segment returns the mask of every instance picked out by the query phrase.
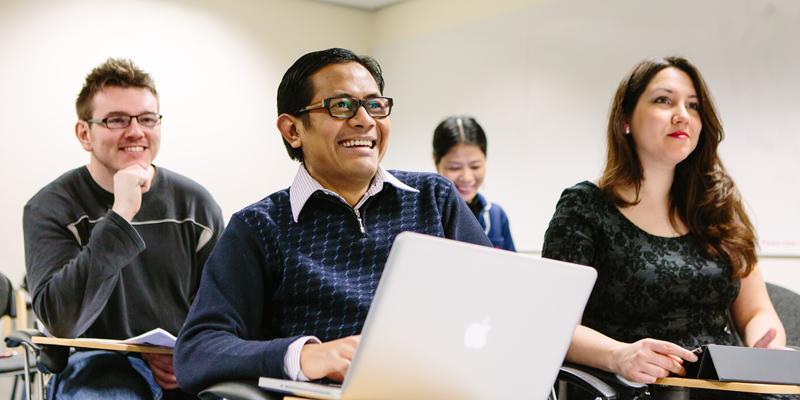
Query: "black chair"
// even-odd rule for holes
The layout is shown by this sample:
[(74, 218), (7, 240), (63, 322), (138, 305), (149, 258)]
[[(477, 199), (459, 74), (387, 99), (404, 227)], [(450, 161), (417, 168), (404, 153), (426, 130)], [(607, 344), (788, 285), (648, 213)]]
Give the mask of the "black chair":
[[(14, 289), (10, 281), (4, 274), (0, 273), (0, 317), (2, 317), (2, 335), (4, 339), (15, 329), (23, 329), (27, 324), (27, 304), (23, 293)], [(10, 376), (14, 377), (10, 398), (16, 398), (21, 378), (25, 383), (24, 389), (27, 399), (30, 399), (30, 383), (34, 373), (34, 365), (33, 358), (28, 358), (28, 364), (25, 363), (25, 354), (18, 352), (15, 348), (19, 346), (12, 343), (7, 349), (0, 348), (0, 376)]]
[(5, 339), (6, 345), (10, 347), (22, 347), (27, 355), (30, 359), (30, 365), (26, 371), (33, 377), (37, 377), (38, 392), (34, 392), (34, 386), (32, 380), (26, 380), (26, 393), (37, 394), (33, 397), (27, 394), (26, 399), (32, 399), (36, 398), (43, 400), (46, 398), (46, 381), (45, 376), (59, 373), (65, 369), (71, 352), (71, 348), (63, 346), (39, 345), (33, 343), (32, 339), (36, 336), (44, 336), (44, 333), (36, 329), (20, 329), (10, 333)]
[[(556, 384), (559, 400), (568, 400), (568, 393), (575, 390), (582, 392), (584, 397), (590, 397), (595, 400), (637, 400), (649, 398), (651, 394), (648, 385), (623, 380), (614, 374), (602, 370), (575, 364), (565, 363), (559, 371)], [(570, 390), (569, 385), (575, 386)]]
[(800, 347), (800, 294), (773, 283), (767, 283), (767, 290), (771, 300), (783, 324), (786, 331), (787, 341), (787, 346)]

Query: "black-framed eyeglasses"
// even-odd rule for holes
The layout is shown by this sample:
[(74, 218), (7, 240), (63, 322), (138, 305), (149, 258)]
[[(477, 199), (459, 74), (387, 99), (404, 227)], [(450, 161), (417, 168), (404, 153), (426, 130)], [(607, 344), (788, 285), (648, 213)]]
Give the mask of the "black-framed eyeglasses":
[(388, 97), (373, 97), (365, 99), (360, 99), (348, 96), (339, 96), (324, 99), (322, 102), (307, 106), (297, 111), (298, 114), (318, 109), (326, 109), (331, 117), (342, 119), (348, 119), (353, 117), (357, 112), (359, 108), (363, 106), (369, 115), (373, 118), (383, 118), (390, 115), (393, 104), (393, 99)]
[(100, 120), (87, 120), (88, 123), (93, 123), (98, 124), (110, 129), (121, 129), (130, 126), (132, 119), (136, 119), (139, 124), (148, 128), (152, 128), (158, 125), (162, 119), (162, 115), (155, 113), (147, 112), (135, 116), (120, 114), (122, 115), (115, 115), (109, 116)]

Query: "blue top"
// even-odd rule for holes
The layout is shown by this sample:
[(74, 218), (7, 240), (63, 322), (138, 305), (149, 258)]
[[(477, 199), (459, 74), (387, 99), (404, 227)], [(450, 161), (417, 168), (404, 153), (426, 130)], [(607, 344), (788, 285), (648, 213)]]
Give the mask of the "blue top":
[(492, 243), (495, 248), (516, 251), (510, 231), (510, 227), (508, 217), (500, 205), (488, 201), (479, 192), (470, 204), (470, 206), (484, 232)]
[(392, 171), (393, 176), (418, 191), (401, 190), (389, 183), (355, 210), (335, 196), (320, 190), (315, 191), (304, 205), (296, 223), (292, 214), (289, 189), (281, 190), (234, 214), (206, 264), (199, 290), (177, 342), (174, 361), (177, 378), (183, 389), (196, 392), (216, 382), (227, 380), (254, 379), (261, 376), (284, 378), (284, 359), (289, 345), (301, 336), (312, 335), (327, 341), (360, 333), (395, 236), (405, 230), (490, 246), (489, 241), (450, 181), (436, 174)]

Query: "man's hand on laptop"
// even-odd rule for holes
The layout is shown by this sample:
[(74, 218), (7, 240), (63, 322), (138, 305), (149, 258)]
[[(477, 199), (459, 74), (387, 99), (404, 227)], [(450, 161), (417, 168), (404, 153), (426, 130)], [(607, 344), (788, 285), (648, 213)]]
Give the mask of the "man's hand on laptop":
[(322, 343), (311, 343), (307, 344), (302, 348), (300, 358), (300, 365), (303, 375), (311, 380), (315, 380), (326, 378), (336, 382), (342, 382), (350, 366), (354, 354), (360, 342), (360, 334)]
[(171, 355), (164, 354), (142, 353), (142, 357), (147, 363), (152, 372), (157, 384), (164, 389), (174, 389), (178, 387), (173, 368), (173, 356)]

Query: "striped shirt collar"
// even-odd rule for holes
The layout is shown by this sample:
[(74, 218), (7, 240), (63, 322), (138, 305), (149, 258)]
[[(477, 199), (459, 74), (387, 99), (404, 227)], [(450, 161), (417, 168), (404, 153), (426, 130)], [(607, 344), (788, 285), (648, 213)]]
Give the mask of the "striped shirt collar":
[[(307, 201), (314, 192), (320, 191), (338, 198), (345, 204), (348, 204), (340, 195), (325, 188), (309, 174), (304, 165), (301, 163), (289, 191), (291, 208), (293, 216), (293, 220), (297, 223), (301, 211)], [(384, 183), (387, 183), (399, 189), (416, 193), (420, 191), (405, 184), (387, 171), (380, 165), (367, 191), (355, 206), (356, 209), (360, 208), (367, 199), (377, 194), (383, 189)]]

